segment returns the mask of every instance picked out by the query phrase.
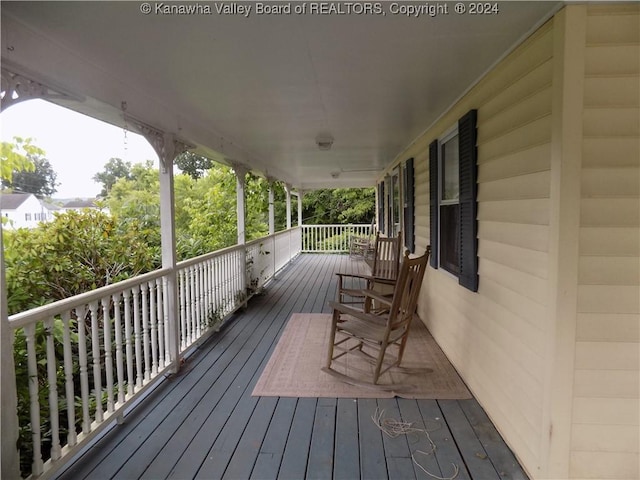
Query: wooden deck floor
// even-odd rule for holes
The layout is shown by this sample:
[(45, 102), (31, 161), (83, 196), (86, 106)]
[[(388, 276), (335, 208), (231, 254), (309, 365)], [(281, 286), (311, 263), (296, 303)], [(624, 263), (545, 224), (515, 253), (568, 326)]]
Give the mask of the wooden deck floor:
[(328, 312), (327, 303), (335, 294), (335, 272), (359, 268), (362, 262), (350, 260), (346, 255), (301, 255), (270, 284), (265, 295), (254, 298), (246, 311), (240, 313), (189, 357), (183, 370), (162, 384), (119, 425), (115, 427), (59, 478), (66, 479), (247, 479), (432, 479), (412, 461), (411, 454), (416, 450), (429, 450), (426, 435), (391, 438), (381, 432), (370, 419), (377, 408), (385, 410), (385, 417), (405, 420), (428, 430), (437, 450), (427, 457), (416, 453), (416, 458), (430, 474), (442, 477), (452, 477), (455, 465), (459, 468), (458, 479), (527, 479), (525, 474), (476, 400), (451, 401), (388, 399), (347, 399), (252, 397), (251, 393), (288, 318), (293, 312)]

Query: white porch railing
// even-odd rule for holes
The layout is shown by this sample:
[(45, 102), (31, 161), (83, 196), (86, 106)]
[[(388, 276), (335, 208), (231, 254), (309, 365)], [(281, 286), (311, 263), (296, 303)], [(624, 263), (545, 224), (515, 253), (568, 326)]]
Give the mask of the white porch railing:
[[(16, 359), (18, 366), (27, 370), (26, 385), (18, 385), (18, 403), (29, 406), (30, 420), (23, 419), (20, 428), (30, 430), (30, 440), (21, 446), (30, 451), (31, 477), (48, 478), (100, 432), (123, 414), (147, 390), (156, 384), (171, 370), (176, 371), (185, 352), (211, 333), (282, 268), (301, 252), (302, 230), (298, 227), (238, 246), (228, 248), (179, 263), (176, 269), (179, 319), (169, 318), (167, 304), (170, 269), (162, 269), (44, 306), (11, 316), (9, 324), (14, 336), (25, 341), (26, 356)], [(171, 352), (177, 335), (180, 352)]]
[(372, 225), (367, 224), (365, 225), (359, 224), (357, 225), (302, 225), (302, 252), (309, 253), (345, 253), (349, 252), (350, 242), (354, 236), (369, 236)]

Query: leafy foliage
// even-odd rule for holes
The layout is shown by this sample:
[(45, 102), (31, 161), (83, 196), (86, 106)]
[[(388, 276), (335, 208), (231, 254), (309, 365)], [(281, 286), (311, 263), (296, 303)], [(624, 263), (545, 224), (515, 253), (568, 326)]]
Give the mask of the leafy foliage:
[(31, 193), (40, 198), (50, 197), (57, 191), (56, 187), (60, 184), (56, 183), (57, 175), (50, 164), (49, 160), (39, 155), (35, 155), (29, 154), (28, 157), (34, 167), (34, 171), (22, 170), (14, 171), (12, 181), (3, 181), (3, 186), (16, 192), (25, 193)]
[(355, 188), (353, 189), (322, 189), (306, 193), (303, 198), (303, 217), (305, 223), (316, 224), (342, 224), (346, 223), (363, 224), (370, 223), (375, 213), (375, 188)]
[(43, 150), (31, 143), (31, 138), (23, 139), (19, 137), (14, 137), (14, 143), (2, 142), (0, 165), (1, 172), (0, 179), (4, 188), (23, 193), (31, 193), (40, 198), (49, 197), (56, 192), (56, 182), (57, 176)]
[(71, 211), (56, 215), (55, 221), (40, 224), (38, 228), (4, 231), (6, 277), (8, 294), (7, 305), (11, 314), (98, 288), (150, 270), (155, 267), (153, 253), (145, 243), (137, 221), (133, 220), (125, 225), (117, 223), (114, 217), (96, 210), (86, 210), (82, 212)]
[(192, 179), (197, 180), (205, 175), (206, 171), (214, 167), (214, 162), (209, 158), (187, 151), (178, 156), (175, 161), (176, 166), (184, 173), (190, 176)]
[(103, 185), (100, 195), (102, 197), (106, 197), (109, 193), (116, 182), (120, 179), (131, 179), (131, 162), (126, 162), (119, 158), (111, 158), (104, 166), (104, 170), (95, 174), (92, 178), (94, 181)]
[(31, 138), (23, 139), (20, 137), (14, 137), (14, 143), (4, 142), (0, 143), (0, 179), (3, 183), (12, 181), (14, 172), (19, 171), (35, 171), (35, 166), (28, 155), (43, 155), (44, 153), (41, 149), (31, 144)]

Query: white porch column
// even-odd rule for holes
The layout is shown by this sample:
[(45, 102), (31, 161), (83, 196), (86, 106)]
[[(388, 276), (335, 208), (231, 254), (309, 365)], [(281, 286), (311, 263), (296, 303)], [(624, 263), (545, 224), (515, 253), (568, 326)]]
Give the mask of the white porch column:
[(291, 185), (287, 184), (285, 184), (286, 198), (286, 226), (287, 230), (292, 228), (291, 227), (291, 189), (292, 189)]
[(17, 399), (13, 350), (13, 332), (10, 328), (8, 321), (7, 297), (2, 238), (2, 228), (0, 224), (0, 377), (1, 393), (0, 400), (2, 405), (0, 423), (2, 429), (0, 459), (0, 478), (20, 478), (19, 461), (19, 453), (17, 448), (18, 432)]
[(176, 156), (184, 152), (190, 147), (176, 138), (173, 134), (162, 132), (148, 125), (132, 120), (157, 153), (159, 158), (160, 215), (162, 268), (169, 270), (164, 282), (165, 314), (168, 325), (169, 335), (167, 342), (167, 347), (172, 364), (172, 372), (178, 372), (180, 365), (180, 321), (178, 305), (178, 290), (175, 224), (174, 181), (173, 172), (173, 163)]
[(237, 241), (238, 245), (242, 245), (246, 243), (246, 230), (245, 219), (246, 215), (245, 196), (245, 179), (248, 169), (242, 165), (238, 164), (234, 164), (232, 167), (235, 173), (237, 182), (236, 186), (237, 202)]
[(167, 317), (169, 324), (169, 351), (172, 362), (172, 372), (178, 372), (180, 365), (179, 353), (180, 345), (180, 324), (178, 304), (178, 283), (176, 267), (177, 262), (176, 249), (175, 222), (174, 182), (173, 169), (173, 161), (176, 155), (175, 141), (173, 135), (164, 134), (164, 147), (158, 154), (160, 158), (160, 213), (161, 235), (162, 267), (170, 270), (166, 280), (165, 303)]
[(270, 179), (269, 184), (269, 235), (273, 235), (275, 232), (275, 219), (274, 198), (273, 183)]
[(302, 201), (304, 193), (302, 190), (298, 190), (297, 201), (298, 199), (298, 226), (302, 226), (303, 222), (302, 207)]

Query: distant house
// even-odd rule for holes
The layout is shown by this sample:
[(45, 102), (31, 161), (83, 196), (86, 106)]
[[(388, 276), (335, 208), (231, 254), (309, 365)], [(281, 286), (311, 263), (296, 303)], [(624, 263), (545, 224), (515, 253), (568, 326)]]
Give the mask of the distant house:
[(62, 205), (61, 210), (64, 211), (69, 211), (71, 210), (80, 211), (86, 208), (93, 209), (97, 209), (99, 208), (96, 204), (94, 199), (75, 199), (66, 202)]
[(4, 194), (0, 194), (0, 210), (1, 216), (7, 219), (2, 228), (14, 229), (21, 228), (33, 228), (37, 226), (39, 222), (49, 221), (53, 218), (52, 210), (46, 205), (41, 202), (35, 195), (26, 193), (14, 193)]
[(106, 207), (96, 204), (96, 199), (91, 198), (87, 199), (78, 199), (59, 201), (58, 203), (62, 205), (59, 209), (60, 212), (75, 211), (81, 211), (85, 209), (90, 209), (99, 210), (108, 215), (109, 211)]

